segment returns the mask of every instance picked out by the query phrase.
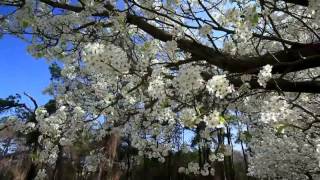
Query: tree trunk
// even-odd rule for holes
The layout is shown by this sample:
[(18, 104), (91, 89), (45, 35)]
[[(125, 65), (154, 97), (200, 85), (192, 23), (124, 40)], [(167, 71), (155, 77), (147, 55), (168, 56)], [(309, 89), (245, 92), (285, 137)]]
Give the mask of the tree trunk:
[(223, 162), (216, 162), (214, 166), (215, 167), (215, 171), (214, 180), (225, 180), (224, 164)]
[(105, 155), (108, 160), (108, 162), (106, 162), (100, 165), (99, 172), (99, 178), (97, 179), (104, 180), (119, 180), (121, 176), (121, 170), (118, 164), (114, 163), (117, 157), (117, 154), (118, 146), (120, 142), (120, 136), (118, 132), (112, 132), (111, 135), (107, 136), (104, 141)]

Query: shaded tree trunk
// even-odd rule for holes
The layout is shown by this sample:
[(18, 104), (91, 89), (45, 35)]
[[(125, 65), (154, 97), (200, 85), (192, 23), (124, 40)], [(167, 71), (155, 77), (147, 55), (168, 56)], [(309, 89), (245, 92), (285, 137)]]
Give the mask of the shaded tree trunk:
[(215, 171), (214, 180), (225, 180), (224, 164), (224, 162), (216, 162), (214, 165)]
[(117, 154), (118, 146), (120, 142), (120, 136), (118, 132), (112, 132), (111, 135), (107, 136), (104, 141), (105, 155), (108, 160), (108, 161), (100, 165), (99, 171), (99, 175), (98, 179), (103, 180), (107, 179), (108, 180), (119, 180), (121, 176), (121, 171), (120, 167), (117, 163), (113, 163), (115, 162), (117, 158)]

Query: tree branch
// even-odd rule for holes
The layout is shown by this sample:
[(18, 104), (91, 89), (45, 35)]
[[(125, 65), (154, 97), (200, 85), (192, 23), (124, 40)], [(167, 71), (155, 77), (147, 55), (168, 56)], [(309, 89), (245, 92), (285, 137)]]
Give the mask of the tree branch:
[[(314, 93), (320, 93), (320, 81), (300, 81), (296, 82), (283, 79), (271, 79), (267, 84), (266, 88), (263, 87), (259, 85), (256, 78), (253, 78), (249, 83), (251, 87), (251, 89), (257, 89), (276, 90), (286, 92), (295, 92)], [(231, 79), (233, 78), (229, 79), (232, 84), (237, 87), (239, 87), (244, 83), (239, 79)]]
[(290, 3), (303, 6), (308, 6), (309, 5), (309, 1), (307, 0), (282, 0), (288, 3)]
[(72, 11), (75, 12), (80, 12), (85, 9), (83, 8), (85, 7), (76, 6), (65, 3), (53, 2), (55, 1), (47, 0), (40, 0), (40, 2), (42, 2), (53, 7), (58, 8), (59, 8)]
[(32, 102), (34, 106), (34, 110), (35, 112), (38, 107), (38, 105), (36, 101), (33, 97), (28, 94), (24, 92), (24, 95), (28, 97)]

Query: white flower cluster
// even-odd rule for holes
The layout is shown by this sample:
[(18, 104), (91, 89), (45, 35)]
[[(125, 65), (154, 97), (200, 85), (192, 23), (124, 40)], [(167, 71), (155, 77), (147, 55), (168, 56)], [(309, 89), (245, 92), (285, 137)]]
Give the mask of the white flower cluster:
[(211, 132), (212, 134), (212, 129), (211, 128), (207, 128), (207, 127), (203, 130), (201, 130), (199, 134), (200, 134), (200, 137), (208, 141), (212, 140), (212, 137)]
[(141, 156), (145, 155), (147, 158), (152, 159), (157, 159), (160, 163), (164, 163), (165, 161), (165, 157), (169, 155), (170, 145), (171, 144), (162, 144), (156, 143), (158, 142), (154, 140), (150, 140), (148, 141), (144, 139), (137, 137), (136, 137), (132, 139), (132, 146), (138, 149), (139, 150), (138, 155)]
[(312, 12), (309, 13), (311, 14), (315, 17), (312, 18), (318, 19), (320, 16), (320, 5), (318, 1), (316, 0), (309, 0), (309, 3), (308, 10)]
[(218, 152), (220, 153), (214, 154), (210, 154), (209, 156), (209, 160), (212, 162), (216, 161), (220, 162), (224, 161), (224, 155), (225, 157), (224, 153)]
[[(65, 118), (66, 114), (63, 112), (64, 108), (60, 109), (57, 110), (57, 116), (53, 115), (48, 117), (48, 113), (45, 108), (41, 107), (39, 107), (36, 111), (36, 118), (38, 122), (37, 128), (41, 134), (38, 138), (38, 142), (43, 146), (42, 150), (38, 152), (39, 159), (39, 162), (46, 163), (52, 166), (54, 165), (57, 159), (59, 150), (57, 145), (53, 143), (55, 140), (60, 137), (61, 133), (61, 131), (60, 126)], [(61, 113), (60, 115), (58, 114)]]
[(178, 50), (178, 45), (176, 41), (174, 40), (170, 40), (172, 41), (167, 41), (165, 45), (165, 50), (169, 57), (174, 60), (175, 59), (175, 55), (177, 48)]
[(103, 54), (105, 50), (105, 46), (103, 44), (99, 43), (91, 43), (87, 44), (84, 48), (84, 55), (88, 57), (93, 56), (99, 56)]
[(130, 135), (131, 139), (131, 145), (136, 148), (137, 148), (139, 157), (144, 155), (150, 159), (156, 159), (161, 163), (165, 162), (165, 157), (169, 155), (169, 151), (172, 149), (173, 145), (170, 140), (173, 136), (171, 135), (174, 133), (175, 123), (174, 116), (175, 118), (175, 113), (172, 112), (170, 108), (163, 108), (149, 114), (147, 119), (142, 119), (140, 116), (132, 119), (128, 122), (126, 124), (122, 131), (125, 135)]
[(41, 143), (43, 144), (44, 149), (38, 152), (39, 160), (38, 158), (39, 162), (41, 162), (47, 164), (51, 166), (54, 166), (58, 157), (58, 153), (59, 151), (58, 146), (54, 144), (47, 138), (48, 139), (44, 139)]
[(260, 85), (265, 88), (267, 84), (267, 83), (272, 77), (272, 66), (268, 64), (268, 65), (263, 66), (258, 75), (258, 81), (259, 85)]
[(219, 128), (223, 127), (223, 124), (220, 123), (220, 113), (216, 110), (215, 110), (207, 116), (204, 116), (203, 120), (204, 120), (205, 123), (206, 121), (207, 126), (213, 128)]
[(166, 97), (165, 90), (165, 83), (162, 77), (160, 76), (158, 76), (156, 77), (150, 81), (149, 85), (147, 90), (150, 96), (154, 98), (164, 99)]
[(224, 42), (223, 47), (223, 51), (226, 52), (230, 53), (232, 55), (236, 55), (238, 49), (237, 48), (233, 42), (229, 40), (228, 40)]
[(319, 168), (320, 166), (320, 144), (318, 139), (318, 144), (316, 144), (316, 155), (318, 158), (319, 164)]
[(157, 121), (161, 124), (163, 123), (167, 123), (171, 126), (173, 126), (175, 122), (176, 113), (174, 113), (171, 109), (171, 108), (167, 107), (169, 108), (162, 108), (158, 110), (154, 111), (153, 110), (152, 116), (154, 116)]
[(180, 114), (180, 118), (184, 125), (191, 128), (193, 127), (200, 122), (200, 119), (197, 118), (195, 110), (192, 108), (185, 108), (181, 110)]
[(37, 121), (41, 121), (43, 119), (47, 116), (48, 116), (48, 114), (47, 110), (43, 107), (40, 107), (36, 109), (35, 113)]
[(249, 163), (248, 174), (252, 176), (258, 177), (262, 179), (265, 178), (270, 178), (275, 179), (278, 177), (282, 177), (282, 179), (288, 179), (297, 180), (308, 179), (304, 174), (305, 170), (310, 170), (319, 169), (319, 164), (317, 161), (317, 156), (314, 145), (310, 143), (310, 139), (300, 130), (288, 132), (281, 136), (277, 135), (273, 128), (265, 126), (266, 127), (260, 127), (255, 129), (251, 129), (253, 137), (250, 141), (249, 145), (252, 152), (255, 156), (249, 156)]
[(199, 163), (193, 162), (189, 162), (188, 165), (187, 169), (186, 167), (186, 172), (184, 173), (189, 174), (199, 175), (200, 173), (200, 168)]
[(193, 162), (189, 162), (187, 168), (183, 167), (179, 167), (178, 170), (179, 173), (186, 173), (184, 174), (188, 175), (192, 174), (196, 176), (198, 175), (205, 176), (210, 176), (208, 175), (214, 176), (215, 172), (214, 168), (210, 166), (210, 164), (209, 163), (205, 163), (202, 168), (200, 168), (199, 163)]
[(213, 28), (209, 25), (205, 25), (201, 27), (199, 31), (200, 35), (204, 37), (208, 37), (206, 36), (209, 35), (211, 33), (212, 29)]
[(214, 162), (217, 158), (217, 156), (213, 153), (209, 155), (208, 159), (212, 162)]
[(213, 76), (207, 83), (206, 87), (208, 91), (210, 94), (214, 94), (217, 97), (222, 99), (223, 98), (227, 95), (233, 92), (234, 92), (234, 88), (232, 84), (231, 86), (228, 79), (226, 79), (226, 75), (215, 75), (217, 76)]
[[(40, 136), (38, 138), (38, 142), (41, 146), (41, 149), (37, 152), (38, 158), (37, 160), (42, 163), (47, 164), (51, 166), (54, 166), (58, 157), (59, 151), (59, 145), (66, 146), (72, 144), (72, 139), (76, 139), (76, 132), (79, 128), (80, 129), (77, 125), (81, 123), (72, 123), (75, 122), (81, 122), (78, 118), (82, 119), (84, 112), (80, 107), (75, 107), (73, 112), (69, 111), (69, 109), (65, 106), (61, 106), (54, 113), (49, 116), (45, 108), (39, 107), (36, 111), (36, 119), (38, 122), (36, 126), (40, 132)], [(68, 122), (70, 126), (66, 126), (68, 118), (70, 114), (73, 114), (72, 121)], [(67, 112), (71, 113), (67, 115)]]
[(115, 72), (126, 73), (129, 71), (130, 65), (126, 54), (121, 48), (110, 43), (106, 45), (99, 43), (88, 43), (84, 48), (83, 54), (84, 58), (85, 61), (89, 69), (93, 72), (97, 72), (108, 75), (109, 74)]
[(18, 130), (25, 134), (27, 134), (35, 130), (36, 126), (37, 125), (33, 122), (28, 122), (24, 125), (21, 124), (19, 129), (16, 130)]
[(37, 116), (38, 122), (39, 130), (42, 134), (43, 135), (53, 138), (56, 138), (60, 137), (61, 131), (61, 126), (65, 121), (67, 117), (66, 117), (67, 115), (65, 111), (66, 106), (62, 106), (57, 110), (55, 114), (42, 119), (39, 119)]
[(239, 23), (237, 29), (236, 28), (235, 33), (233, 37), (238, 42), (244, 43), (248, 42), (250, 38), (251, 38), (253, 33), (252, 32), (250, 26), (250, 22), (246, 22), (244, 23)]
[(260, 115), (260, 120), (265, 123), (269, 123), (274, 122), (272, 123), (279, 122), (291, 122), (296, 119), (297, 119), (297, 116), (292, 109), (290, 109), (289, 105), (285, 99), (283, 97), (279, 96), (271, 96), (269, 99), (264, 101), (262, 107)]
[(227, 8), (225, 13), (221, 16), (219, 18), (222, 24), (223, 24), (230, 27), (234, 27), (235, 29), (235, 34), (233, 35), (233, 39), (237, 41), (239, 43), (244, 44), (248, 42), (252, 36), (252, 29), (257, 25), (255, 24), (259, 21), (256, 11), (255, 13), (256, 6), (250, 7), (251, 6), (247, 6), (242, 9), (242, 10), (234, 8)]
[(189, 65), (185, 65), (180, 68), (177, 77), (174, 78), (173, 83), (174, 86), (177, 90), (179, 94), (184, 95), (190, 94), (191, 92), (195, 92), (204, 87), (204, 81), (201, 75), (201, 68), (198, 66), (187, 64)]
[(66, 64), (62, 70), (61, 73), (61, 75), (68, 78), (72, 80), (73, 79), (76, 77), (76, 73), (75, 70), (76, 72), (76, 67), (72, 65)]
[(47, 175), (46, 170), (44, 169), (40, 169), (37, 173), (37, 174), (35, 178), (35, 180), (42, 180), (46, 179)]
[(89, 155), (85, 157), (83, 168), (84, 168), (85, 172), (92, 173), (96, 172), (99, 164), (101, 161), (105, 160), (105, 156), (98, 152), (92, 151), (91, 151)]

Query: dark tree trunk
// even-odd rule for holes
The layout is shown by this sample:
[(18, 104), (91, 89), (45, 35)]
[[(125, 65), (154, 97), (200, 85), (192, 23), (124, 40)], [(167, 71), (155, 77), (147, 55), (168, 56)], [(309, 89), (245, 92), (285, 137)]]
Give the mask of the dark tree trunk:
[(32, 162), (26, 176), (26, 180), (34, 180), (34, 178), (35, 178), (37, 174), (37, 170), (36, 165)]

